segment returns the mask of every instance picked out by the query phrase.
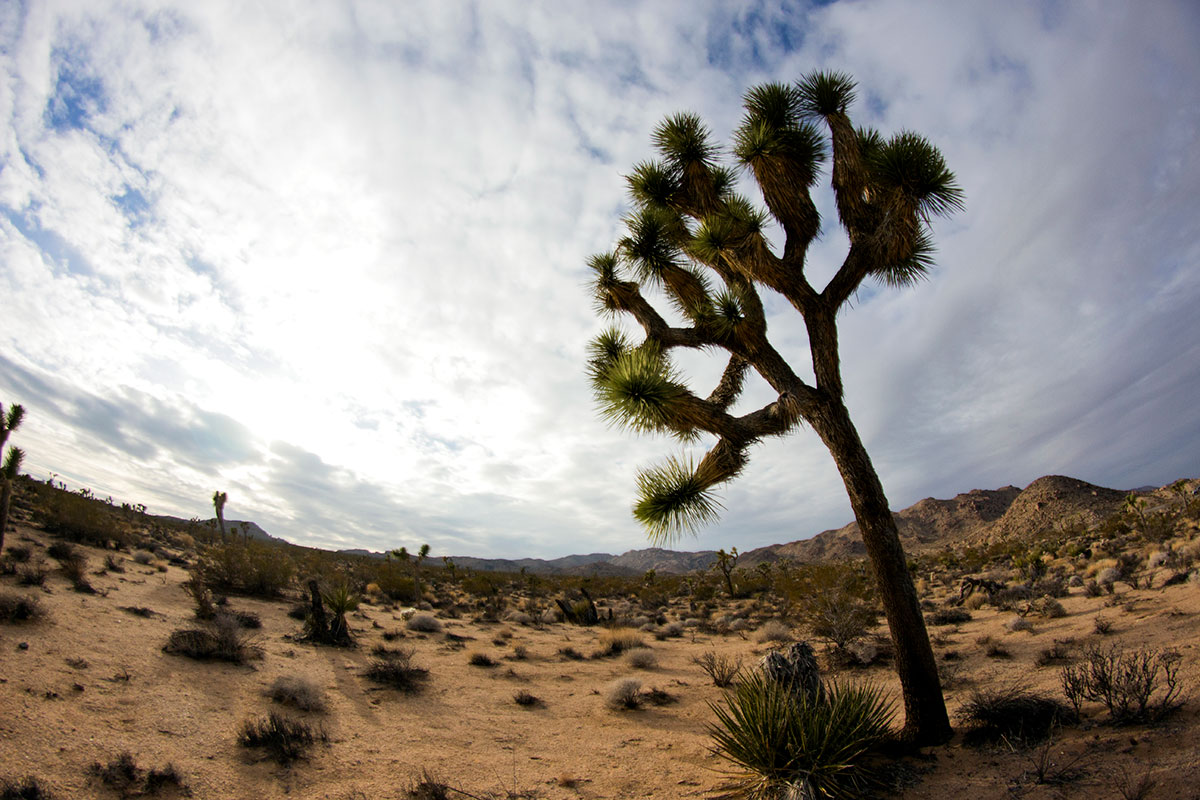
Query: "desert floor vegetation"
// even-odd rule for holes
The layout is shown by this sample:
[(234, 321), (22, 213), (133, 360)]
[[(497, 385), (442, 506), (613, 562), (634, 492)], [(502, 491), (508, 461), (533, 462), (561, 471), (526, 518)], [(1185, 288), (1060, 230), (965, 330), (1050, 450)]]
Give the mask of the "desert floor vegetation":
[[(845, 642), (874, 644), (879, 658), (851, 663), (832, 638), (815, 635), (817, 616), (783, 580), (751, 597), (732, 598), (683, 586), (655, 597), (651, 608), (630, 600), (622, 582), (595, 580), (590, 590), (603, 624), (581, 625), (556, 620), (554, 596), (572, 597), (573, 588), (536, 594), (497, 578), (477, 582), (483, 595), (444, 585), (427, 569), (425, 608), (412, 611), (406, 596), (363, 603), (345, 617), (355, 646), (331, 647), (303, 641), (305, 594), (300, 580), (320, 566), (296, 561), (294, 580), (277, 596), (211, 591), (212, 618), (198, 621), (194, 595), (182, 587), (195, 573), (177, 564), (203, 562), (203, 553), (162, 542), (134, 528), (121, 528), (133, 549), (168, 553), (143, 566), (131, 553), (77, 539), (55, 553), (97, 566), (85, 574), (98, 593), (81, 595), (47, 550), (64, 538), (19, 520), (8, 541), (28, 552), (0, 581), (0, 778), (13, 788), (32, 775), (34, 797), (113, 796), (94, 765), (115, 778), (171, 768), (196, 797), (401, 797), (403, 775), (445, 775), (447, 797), (461, 789), (479, 797), (622, 798), (713, 796), (766, 751), (730, 741), (746, 764), (731, 761), (714, 742), (715, 711), (765, 702), (746, 693), (762, 656), (782, 643), (755, 634), (774, 619), (787, 627), (790, 639), (813, 643), (825, 680), (840, 687), (876, 686), (881, 700), (894, 705), (900, 697), (879, 625)], [(990, 555), (969, 573), (991, 575), (1004, 591), (975, 593), (969, 614), (958, 613), (964, 567), (921, 561), (927, 615), (946, 611), (932, 637), (958, 733), (953, 741), (907, 761), (883, 754), (882, 788), (903, 799), (942, 796), (1007, 797), (1012, 786), (1031, 799), (1067, 796), (1183, 796), (1200, 778), (1194, 742), (1200, 735), (1194, 675), (1200, 674), (1200, 583), (1168, 578), (1195, 568), (1186, 556), (1155, 556), (1130, 539), (1137, 562), (1094, 544), (1073, 556), (1043, 555), (1049, 572), (1065, 566), (1081, 578), (1094, 559), (1112, 559), (1134, 573), (1096, 594), (1064, 574), (1057, 608), (1037, 601), (1028, 567), (1013, 567), (1011, 555)], [(222, 635), (243, 661), (181, 657), (175, 646), (220, 652)], [(42, 585), (22, 586), (15, 566), (46, 563)], [(1188, 552), (1178, 536), (1155, 544), (1155, 552)], [(471, 666), (472, 653), (486, 655), (493, 668)], [(1096, 617), (1116, 621), (1106, 633), (1096, 629)], [(1032, 620), (1032, 630), (1013, 629), (1013, 618)], [(510, 613), (515, 607), (535, 621), (525, 625)], [(421, 614), (439, 623), (410, 625)], [(181, 790), (164, 783), (162, 797)]]

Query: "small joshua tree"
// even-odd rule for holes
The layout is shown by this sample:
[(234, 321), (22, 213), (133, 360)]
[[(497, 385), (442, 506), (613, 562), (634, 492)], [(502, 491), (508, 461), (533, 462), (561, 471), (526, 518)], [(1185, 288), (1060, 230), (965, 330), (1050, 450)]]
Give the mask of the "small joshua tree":
[(227, 500), (227, 495), (225, 492), (215, 491), (212, 499), (223, 543), (226, 538), (226, 531), (223, 513)]
[(3, 453), (3, 463), (0, 467), (0, 550), (2, 552), (14, 483), (18, 475), (24, 455), (22, 450), (14, 446), (4, 452), (4, 447), (11, 432), (19, 427), (24, 417), (24, 408), (18, 404), (11, 405), (6, 416), (2, 404), (0, 404), (0, 453)]
[(735, 597), (735, 588), (732, 579), (732, 575), (739, 557), (738, 549), (734, 546), (728, 553), (723, 548), (717, 552), (713, 566), (723, 575), (730, 598)]
[[(734, 168), (720, 164), (721, 151), (698, 115), (680, 114), (667, 118), (652, 135), (662, 160), (637, 163), (627, 178), (634, 207), (625, 221), (628, 232), (613, 251), (591, 257), (595, 303), (600, 313), (632, 317), (645, 335), (640, 343), (613, 327), (591, 342), (588, 369), (602, 415), (637, 432), (663, 433), (694, 444), (706, 435), (716, 439), (702, 459), (674, 458), (639, 475), (634, 515), (656, 540), (669, 540), (719, 516), (713, 488), (736, 477), (745, 468), (751, 446), (765, 438), (786, 435), (805, 423), (819, 436), (839, 469), (875, 575), (895, 646), (895, 660), (905, 701), (905, 737), (924, 744), (946, 740), (951, 732), (934, 658), (912, 579), (884, 490), (847, 409), (840, 366), (837, 318), (868, 279), (899, 288), (917, 283), (933, 264), (930, 219), (962, 208), (962, 193), (938, 149), (920, 135), (906, 130), (887, 138), (871, 128), (854, 128), (849, 115), (856, 84), (845, 74), (817, 72), (792, 85), (764, 84), (746, 92), (744, 120), (733, 136)], [(821, 217), (811, 194), (828, 159), (837, 217), (849, 240), (848, 255), (826, 286), (813, 286), (806, 271), (810, 246), (821, 233)], [(803, 378), (769, 340), (762, 288), (777, 294), (801, 316), (807, 332), (814, 381)], [(727, 361), (716, 387), (707, 395), (693, 393), (673, 366), (670, 352), (678, 347), (720, 353)], [(771, 387), (776, 399), (759, 409), (738, 415), (732, 412), (752, 369)], [(642, 285), (662, 290), (685, 323), (677, 328), (647, 301)], [(737, 167), (751, 172), (767, 210), (737, 193)], [(772, 221), (783, 247), (773, 249), (768, 229)]]

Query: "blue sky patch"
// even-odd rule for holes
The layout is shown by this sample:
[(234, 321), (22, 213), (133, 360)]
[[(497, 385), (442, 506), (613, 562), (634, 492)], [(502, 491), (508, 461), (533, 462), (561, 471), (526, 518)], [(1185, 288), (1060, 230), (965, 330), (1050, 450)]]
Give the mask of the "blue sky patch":
[(44, 115), (45, 120), (49, 127), (58, 132), (89, 129), (89, 119), (107, 109), (107, 98), (102, 82), (88, 67), (86, 60), (79, 51), (57, 49), (54, 53), (54, 60), (58, 65), (58, 74), (53, 95), (48, 99)]

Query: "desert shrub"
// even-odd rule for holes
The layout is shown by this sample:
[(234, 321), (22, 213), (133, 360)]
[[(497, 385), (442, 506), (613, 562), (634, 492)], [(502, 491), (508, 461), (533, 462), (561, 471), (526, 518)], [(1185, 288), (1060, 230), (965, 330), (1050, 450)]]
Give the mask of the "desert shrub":
[(118, 609), (126, 613), (127, 613), (144, 618), (150, 618), (154, 616), (155, 612), (151, 609), (147, 607), (129, 606), (119, 606)]
[(641, 683), (637, 679), (626, 678), (615, 681), (608, 686), (604, 694), (605, 705), (614, 710), (630, 710), (639, 708), (642, 702), (641, 693)]
[(389, 648), (378, 646), (371, 651), (373, 657), (366, 670), (365, 676), (372, 681), (409, 693), (419, 691), (423, 681), (428, 677), (428, 670), (414, 665), (411, 660), (415, 652), (415, 648)]
[(1070, 640), (1055, 640), (1052, 646), (1041, 650), (1036, 659), (1037, 666), (1042, 667), (1064, 662), (1069, 659), (1069, 653), (1071, 644)]
[(488, 668), (496, 666), (498, 662), (490, 656), (482, 652), (472, 652), (468, 659), (468, 663), (472, 666), (483, 667)]
[(967, 610), (960, 608), (944, 608), (938, 610), (927, 616), (927, 622), (932, 626), (944, 626), (955, 625), (967, 622), (972, 619), (971, 615)]
[(1034, 627), (1030, 620), (1021, 616), (1014, 616), (1005, 623), (1005, 628), (1011, 632), (1031, 632)]
[(239, 627), (246, 629), (262, 629), (262, 622), (260, 616), (254, 612), (227, 609), (217, 613), (219, 615), (227, 615), (235, 621)]
[(441, 622), (431, 614), (425, 613), (417, 613), (407, 620), (406, 625), (407, 629), (418, 632), (431, 633), (436, 633), (441, 632), (443, 627)]
[(451, 787), (439, 780), (426, 769), (420, 778), (414, 778), (405, 791), (405, 797), (411, 800), (449, 800), (450, 796), (449, 792), (454, 791)]
[(36, 508), (34, 515), (47, 531), (57, 534), (72, 542), (88, 544), (101, 547), (126, 545), (130, 537), (125, 527), (104, 504), (68, 492), (54, 490)]
[(627, 659), (627, 663), (632, 667), (636, 669), (654, 669), (657, 665), (657, 658), (651, 649), (636, 649), (629, 652)]
[(1041, 597), (1031, 605), (1031, 611), (1049, 619), (1061, 618), (1067, 616), (1067, 612), (1063, 604), (1053, 597)]
[(790, 790), (798, 793), (786, 796), (841, 798), (875, 794), (881, 787), (878, 773), (866, 767), (866, 758), (889, 739), (893, 709), (877, 687), (829, 682), (817, 695), (798, 692), (755, 671), (727, 693), (722, 704), (710, 704), (717, 721), (708, 727), (716, 753), (736, 767), (727, 786), (732, 796), (783, 797)]
[(154, 560), (154, 554), (144, 550), (139, 550), (132, 557), (134, 562), (141, 565), (151, 565)]
[(682, 622), (675, 621), (664, 625), (655, 632), (655, 638), (661, 641), (670, 638), (682, 636), (684, 631), (684, 627)]
[(707, 651), (694, 659), (708, 677), (712, 680), (714, 685), (723, 688), (731, 686), (741, 671), (742, 662), (740, 658), (719, 655), (714, 651)]
[(11, 623), (31, 622), (40, 619), (44, 613), (38, 597), (6, 593), (0, 593), (0, 622)]
[(121, 559), (114, 554), (107, 554), (104, 563), (104, 568), (109, 571), (117, 573), (124, 573), (125, 570), (121, 562)]
[(640, 632), (632, 628), (621, 627), (602, 630), (599, 637), (600, 650), (595, 653), (593, 657), (603, 657), (616, 656), (622, 653), (635, 648), (646, 647)]
[(568, 660), (582, 660), (586, 657), (572, 646), (566, 646), (559, 649), (557, 654)]
[(274, 680), (266, 693), (274, 702), (293, 707), (306, 712), (322, 713), (327, 709), (322, 691), (313, 681), (297, 676), (280, 676)]
[(1064, 667), (1061, 676), (1062, 687), (1067, 698), (1078, 712), (1084, 701), (1098, 701), (1104, 705), (1113, 724), (1156, 723), (1182, 705), (1182, 689), (1179, 673), (1180, 662), (1178, 653), (1173, 650), (1142, 649), (1126, 652), (1114, 646), (1106, 649), (1093, 646), (1085, 650), (1081, 663)]
[(997, 689), (975, 689), (959, 711), (959, 717), (970, 726), (963, 741), (969, 744), (1005, 741), (1016, 744), (1026, 744), (1043, 740), (1055, 727), (1076, 722), (1078, 714), (1061, 702), (1015, 687), (1005, 687)]
[(252, 637), (245, 632), (234, 618), (228, 615), (221, 614), (213, 619), (212, 623), (202, 628), (178, 629), (172, 632), (163, 648), (164, 652), (186, 656), (199, 660), (218, 660), (241, 664), (257, 656), (259, 651), (252, 644)]
[(18, 780), (0, 779), (0, 800), (53, 800), (54, 796), (48, 790), (41, 786), (37, 778), (32, 776), (27, 776)]
[(144, 769), (138, 766), (134, 758), (129, 752), (125, 751), (105, 764), (94, 762), (90, 769), (91, 774), (108, 788), (117, 792), (123, 797), (131, 797), (153, 795), (163, 788), (173, 786), (186, 792), (186, 784), (176, 768), (171, 763), (161, 768)]
[(803, 618), (808, 622), (814, 635), (826, 640), (841, 650), (853, 640), (863, 637), (877, 622), (876, 610), (869, 604), (850, 593), (837, 590), (811, 598), (802, 611)]
[(975, 642), (984, 649), (985, 655), (992, 658), (1010, 658), (1011, 654), (1005, 647), (992, 636), (981, 636)]
[(80, 556), (79, 552), (75, 549), (73, 545), (67, 542), (56, 541), (50, 544), (46, 550), (47, 555), (59, 561), (65, 561), (72, 560)]
[(532, 706), (537, 705), (542, 701), (527, 690), (522, 689), (514, 694), (514, 702), (519, 705), (524, 706)]
[(295, 565), (287, 553), (280, 547), (251, 540), (247, 542), (237, 541), (216, 544), (206, 548), (193, 569), (193, 574), (209, 588), (220, 591), (265, 597), (277, 597), (290, 586), (295, 573)]
[(29, 562), (19, 566), (16, 571), (17, 579), (18, 584), (25, 586), (44, 586), (46, 575), (45, 565), (41, 562)]
[(25, 545), (13, 545), (6, 548), (7, 557), (14, 562), (23, 563), (29, 560), (32, 555), (32, 548)]
[(61, 570), (66, 578), (71, 582), (74, 590), (81, 593), (93, 594), (97, 592), (88, 579), (87, 570), (87, 561), (82, 553), (72, 553), (72, 557), (61, 561)]
[(294, 761), (305, 757), (309, 748), (316, 742), (326, 740), (326, 735), (319, 727), (315, 729), (308, 723), (271, 710), (267, 716), (256, 720), (246, 720), (238, 736), (238, 743), (245, 748), (264, 748), (268, 756), (281, 765), (286, 765)]
[(791, 628), (781, 621), (772, 619), (765, 622), (756, 634), (756, 638), (759, 643), (774, 642), (786, 642), (791, 640)]
[(1093, 620), (1093, 629), (1095, 633), (1102, 635), (1108, 635), (1112, 630), (1113, 624), (1111, 620), (1102, 616), (1098, 615)]
[(1094, 580), (1089, 580), (1085, 582), (1083, 587), (1085, 596), (1090, 598), (1094, 598), (1102, 596), (1103, 590), (1101, 586)]

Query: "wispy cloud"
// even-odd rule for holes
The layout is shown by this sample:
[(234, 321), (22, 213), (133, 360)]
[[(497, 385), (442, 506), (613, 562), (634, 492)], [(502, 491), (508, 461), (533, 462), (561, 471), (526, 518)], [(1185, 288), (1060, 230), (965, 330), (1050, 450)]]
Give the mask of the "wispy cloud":
[[(301, 542), (381, 548), (430, 540), (437, 552), (540, 556), (645, 545), (628, 513), (635, 471), (675, 446), (610, 430), (596, 419), (583, 375), (584, 343), (598, 327), (585, 292), (587, 255), (612, 247), (625, 208), (622, 172), (649, 155), (649, 131), (667, 112), (696, 110), (724, 140), (738, 120), (742, 91), (759, 80), (792, 80), (817, 66), (847, 70), (859, 80), (858, 123), (923, 131), (941, 147), (968, 194), (967, 212), (938, 227), (939, 267), (925, 285), (906, 292), (865, 290), (841, 324), (849, 401), (894, 504), (1061, 472), (1116, 486), (1165, 481), (1196, 470), (1200, 372), (1200, 220), (1189, 207), (1199, 188), (1200, 14), (1187, 2), (1082, 9), (1062, 4), (920, 6), (902, 2), (701, 4), (611, 3), (571, 9), (513, 3), (322, 3), (299, 8), (227, 3), (7, 3), (0, 12), (0, 294), (0, 400), (27, 405), (26, 463), (165, 512), (204, 516), (213, 489), (228, 489), (231, 513)], [(695, 546), (749, 546), (805, 536), (850, 519), (837, 474), (816, 438), (803, 433), (759, 447), (745, 476), (725, 492), (726, 518)], [(803, 368), (804, 327), (768, 297), (773, 334)], [(830, 228), (815, 253), (814, 276), (833, 274), (845, 241)], [(712, 381), (720, 365), (690, 357), (681, 364), (700, 381)]]

